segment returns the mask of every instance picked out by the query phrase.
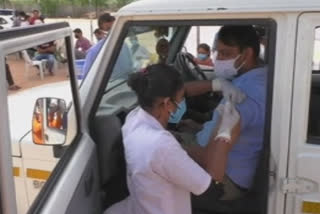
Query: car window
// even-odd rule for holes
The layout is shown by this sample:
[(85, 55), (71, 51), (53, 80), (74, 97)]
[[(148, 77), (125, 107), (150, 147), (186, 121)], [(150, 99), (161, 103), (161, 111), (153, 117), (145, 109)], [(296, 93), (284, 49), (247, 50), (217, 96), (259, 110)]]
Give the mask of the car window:
[(195, 56), (197, 55), (197, 46), (202, 43), (208, 44), (212, 51), (214, 48), (214, 40), (215, 36), (221, 27), (222, 26), (193, 26), (190, 30), (190, 31), (184, 45), (184, 50), (190, 53)]
[(77, 126), (75, 112), (70, 110), (70, 105), (73, 100), (68, 66), (71, 61), (66, 58), (66, 53), (60, 50), (65, 50), (65, 39), (57, 41), (53, 41), (23, 50), (7, 55), (5, 59), (6, 65), (6, 72), (8, 88), (8, 101), (13, 167), (18, 213), (26, 213), (31, 205), (50, 176), (66, 150), (75, 137), (77, 130)]
[(312, 77), (312, 81), (311, 86), (309, 113), (308, 132), (308, 140), (307, 142), (311, 144), (319, 144), (320, 146), (320, 121), (319, 117), (320, 113), (320, 27), (319, 27), (315, 29), (315, 33), (314, 48), (313, 53), (312, 66), (313, 72), (311, 73)]
[(0, 10), (0, 15), (7, 15), (5, 16), (13, 15), (14, 14), (13, 10)]
[(132, 73), (140, 71), (148, 65), (158, 63), (160, 59), (156, 50), (157, 44), (162, 43), (170, 43), (178, 27), (164, 26), (132, 26), (127, 31), (121, 47), (118, 54), (118, 57), (114, 65), (113, 70), (102, 100), (101, 105), (106, 106), (112, 114), (114, 110), (125, 109), (130, 109), (136, 102), (135, 95), (128, 87), (126, 83), (128, 76)]

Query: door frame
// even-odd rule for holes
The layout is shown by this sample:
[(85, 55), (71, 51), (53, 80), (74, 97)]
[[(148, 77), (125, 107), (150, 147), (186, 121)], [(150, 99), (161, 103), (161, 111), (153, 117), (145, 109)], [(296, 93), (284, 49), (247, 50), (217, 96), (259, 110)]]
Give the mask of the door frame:
[[(315, 28), (320, 25), (320, 12), (312, 12), (308, 13), (303, 13), (298, 17), (297, 26), (297, 38), (296, 43), (294, 75), (293, 84), (293, 93), (291, 117), (290, 132), (287, 176), (288, 179), (304, 178), (303, 173), (307, 174), (311, 172), (302, 170), (310, 167), (301, 166), (303, 160), (308, 159), (307, 155), (316, 155), (320, 159), (320, 145), (307, 144), (307, 138), (309, 114), (309, 109), (312, 74), (312, 64), (315, 33)], [(303, 199), (308, 199), (301, 194), (297, 194), (286, 194), (286, 214), (302, 213)], [(309, 180), (309, 175), (305, 177)]]

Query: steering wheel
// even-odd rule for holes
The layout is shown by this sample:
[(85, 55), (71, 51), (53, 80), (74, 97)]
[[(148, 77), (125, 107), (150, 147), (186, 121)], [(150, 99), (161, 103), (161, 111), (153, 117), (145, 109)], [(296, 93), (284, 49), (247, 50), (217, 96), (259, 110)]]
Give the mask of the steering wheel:
[(181, 52), (177, 54), (176, 59), (174, 65), (176, 69), (180, 72), (184, 80), (185, 81), (204, 80), (206, 80), (207, 79), (205, 75), (198, 65), (194, 62), (193, 57), (190, 53), (185, 53)]

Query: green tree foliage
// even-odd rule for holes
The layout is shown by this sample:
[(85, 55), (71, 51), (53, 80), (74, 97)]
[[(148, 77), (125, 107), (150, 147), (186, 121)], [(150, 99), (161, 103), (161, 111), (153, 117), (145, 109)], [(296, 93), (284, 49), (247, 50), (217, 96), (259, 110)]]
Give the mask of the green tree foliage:
[(40, 9), (43, 14), (47, 14), (49, 16), (56, 16), (57, 9), (60, 2), (58, 1), (60, 0), (42, 0), (38, 3), (40, 4)]
[(116, 10), (127, 4), (131, 3), (132, 2), (136, 0), (3, 0), (4, 3), (5, 1), (7, 6), (11, 2), (15, 4), (13, 5), (28, 5), (30, 4), (39, 5), (42, 13), (47, 15), (48, 16), (55, 16), (59, 14), (59, 8), (63, 7), (64, 5), (73, 6), (80, 6), (84, 8), (95, 8), (100, 10), (100, 11), (105, 9), (108, 10)]

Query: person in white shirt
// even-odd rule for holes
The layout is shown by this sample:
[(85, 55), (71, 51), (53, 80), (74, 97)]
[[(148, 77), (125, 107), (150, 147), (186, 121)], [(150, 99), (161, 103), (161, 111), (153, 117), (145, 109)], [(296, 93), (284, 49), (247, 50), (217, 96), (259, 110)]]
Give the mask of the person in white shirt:
[[(127, 165), (127, 181), (130, 194), (126, 199), (115, 204), (106, 210), (104, 214), (191, 214), (191, 208), (190, 193), (197, 195), (218, 192), (222, 190), (221, 184), (213, 180), (211, 175), (202, 168), (210, 170), (210, 154), (213, 151), (208, 150), (206, 155), (202, 156), (199, 162), (203, 168), (190, 158), (186, 152), (171, 133), (166, 128), (169, 121), (179, 121), (182, 117), (186, 109), (184, 95), (188, 92), (184, 88), (184, 84), (179, 72), (172, 67), (164, 64), (156, 64), (147, 67), (144, 71), (131, 74), (128, 81), (128, 85), (136, 92), (138, 98), (139, 106), (128, 114), (124, 125), (122, 129), (126, 163)], [(221, 123), (214, 141), (217, 143), (228, 143), (231, 139), (230, 133), (232, 128), (239, 124), (239, 115), (231, 104), (228, 102), (223, 106), (219, 107), (222, 118)], [(211, 197), (217, 197), (224, 192), (218, 193), (214, 193)]]

